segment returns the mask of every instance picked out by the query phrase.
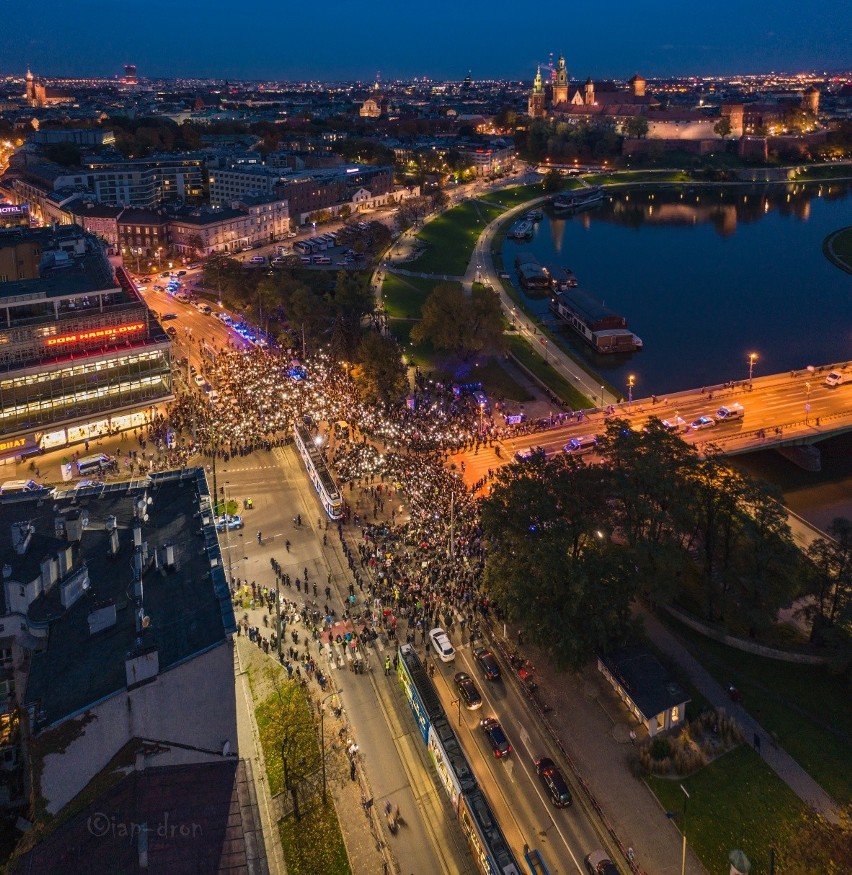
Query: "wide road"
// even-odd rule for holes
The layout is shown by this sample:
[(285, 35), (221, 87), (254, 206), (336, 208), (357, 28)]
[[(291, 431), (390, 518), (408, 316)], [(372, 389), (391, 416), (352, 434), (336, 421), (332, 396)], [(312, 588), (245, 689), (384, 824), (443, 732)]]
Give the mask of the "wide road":
[[(435, 686), (467, 757), (500, 825), (522, 868), (526, 872), (522, 851), (525, 845), (538, 850), (552, 875), (577, 875), (584, 872), (583, 857), (605, 844), (587, 808), (584, 793), (575, 785), (568, 767), (560, 768), (572, 791), (573, 800), (570, 807), (561, 810), (552, 805), (536, 773), (534, 760), (547, 755), (558, 763), (558, 756), (540, 729), (540, 721), (530, 713), (516, 689), (504, 679), (494, 682), (484, 680), (473, 660), (471, 648), (466, 644), (458, 645), (459, 635), (453, 635), (456, 660), (449, 664), (436, 663)], [(511, 756), (496, 759), (480, 726), (483, 717), (497, 717), (513, 748)], [(474, 712), (460, 706), (453, 675), (462, 670), (473, 678), (483, 698), (483, 706)], [(504, 675), (511, 669), (502, 665)]]
[[(641, 398), (615, 406), (615, 415), (628, 420), (632, 428), (641, 429), (651, 415), (673, 423), (679, 419), (684, 422), (680, 436), (704, 453), (716, 448), (727, 455), (797, 443), (810, 443), (837, 431), (852, 429), (852, 369), (846, 368), (848, 383), (832, 388), (823, 384), (828, 368), (821, 372), (800, 371), (754, 379), (751, 390), (746, 380), (732, 388), (713, 387), (656, 398)], [(518, 451), (540, 446), (549, 454), (560, 452), (571, 438), (603, 434), (607, 418), (599, 411), (591, 411), (578, 420), (576, 416), (555, 427), (513, 438), (503, 439), (499, 444), (500, 456), (490, 447), (451, 456), (452, 463), (465, 462), (465, 482), (470, 485), (513, 458)], [(690, 427), (700, 416), (712, 416), (721, 406), (740, 403), (746, 412), (740, 420), (719, 423), (704, 430)], [(584, 459), (595, 461), (594, 453)]]
[[(352, 738), (359, 744), (361, 762), (368, 784), (361, 790), (374, 798), (374, 815), (383, 818), (381, 807), (386, 799), (399, 806), (407, 826), (392, 837), (385, 832), (385, 838), (403, 873), (432, 873), (436, 875), (474, 875), (475, 868), (459, 827), (446, 816), (450, 805), (440, 792), (428, 756), (394, 676), (386, 677), (382, 668), (384, 655), (393, 652), (380, 640), (370, 651), (371, 671), (359, 676), (321, 656), (319, 663), (341, 695)], [(336, 606), (339, 614), (352, 577), (346, 565), (334, 525), (326, 531), (321, 508), (295, 448), (291, 446), (235, 457), (217, 465), (217, 481), (228, 499), (237, 501), (246, 528), (218, 535), (229, 576), (261, 585), (275, 586), (269, 559), (276, 558), (291, 579), (303, 578), (306, 568), (312, 581), (319, 581), (318, 602), (322, 605), (327, 580), (332, 590), (331, 604)], [(305, 596), (294, 588), (282, 590), (287, 598), (302, 604)], [(262, 627), (259, 610), (248, 613), (247, 620)], [(329, 714), (325, 722), (329, 744), (335, 740), (328, 725), (334, 722)], [(241, 508), (246, 497), (253, 499), (254, 509), (246, 511)], [(303, 524), (296, 528), (292, 520), (299, 513)], [(335, 783), (330, 779), (329, 788), (333, 795)], [(268, 638), (271, 628), (262, 628)], [(244, 615), (237, 610), (238, 623)]]

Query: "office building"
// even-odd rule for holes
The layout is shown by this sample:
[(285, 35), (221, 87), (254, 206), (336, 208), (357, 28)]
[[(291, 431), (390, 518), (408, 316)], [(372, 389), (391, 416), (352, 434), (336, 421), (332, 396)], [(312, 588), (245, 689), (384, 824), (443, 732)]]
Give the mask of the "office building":
[(0, 263), (23, 262), (20, 278), (13, 279), (7, 268), (0, 272), (10, 277), (0, 284), (0, 430), (3, 437), (0, 460), (83, 441), (104, 434), (142, 425), (151, 418), (157, 404), (173, 399), (169, 339), (151, 315), (123, 268), (117, 268), (106, 258), (102, 242), (75, 225), (49, 229), (7, 231), (0, 235)]

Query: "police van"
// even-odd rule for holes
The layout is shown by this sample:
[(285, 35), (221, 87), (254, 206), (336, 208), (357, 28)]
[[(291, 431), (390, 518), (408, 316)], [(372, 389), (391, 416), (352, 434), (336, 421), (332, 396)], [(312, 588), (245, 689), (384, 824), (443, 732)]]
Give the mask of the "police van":
[(715, 415), (716, 421), (720, 423), (732, 421), (744, 418), (744, 409), (742, 405), (738, 403), (734, 403), (719, 408)]
[(85, 476), (103, 471), (109, 468), (112, 463), (112, 457), (105, 453), (98, 453), (92, 455), (80, 458), (77, 463), (78, 472), (80, 476)]

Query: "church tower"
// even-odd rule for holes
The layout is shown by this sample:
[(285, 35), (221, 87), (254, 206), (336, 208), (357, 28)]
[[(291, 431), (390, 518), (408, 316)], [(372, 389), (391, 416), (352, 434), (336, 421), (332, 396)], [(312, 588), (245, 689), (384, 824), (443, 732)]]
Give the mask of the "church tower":
[(554, 106), (559, 104), (568, 102), (568, 91), (569, 87), (568, 74), (564, 57), (560, 56), (558, 61), (554, 84), (553, 85), (553, 94), (552, 101)]
[(545, 96), (540, 67), (539, 65), (528, 103), (528, 113), (531, 118), (544, 118), (545, 114)]
[(585, 105), (590, 106), (595, 105), (594, 84), (590, 78), (588, 78), (585, 84)]
[(27, 103), (31, 106), (35, 106), (35, 96), (34, 77), (30, 69), (28, 67), (26, 75), (26, 95), (25, 95)]

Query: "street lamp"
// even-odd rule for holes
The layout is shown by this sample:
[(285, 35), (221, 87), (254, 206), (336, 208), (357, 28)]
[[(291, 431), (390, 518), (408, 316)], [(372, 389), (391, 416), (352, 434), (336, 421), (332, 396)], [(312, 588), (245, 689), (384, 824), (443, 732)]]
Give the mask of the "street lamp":
[(752, 376), (753, 378), (753, 370), (754, 364), (758, 357), (756, 353), (752, 353), (748, 355), (749, 369), (749, 389), (751, 390), (753, 383)]
[(682, 856), (681, 875), (685, 875), (686, 849), (687, 845), (686, 834), (686, 823), (687, 803), (690, 797), (690, 795), (681, 783), (680, 788), (684, 795), (682, 831)]
[(604, 394), (605, 388), (602, 384), (600, 387), (601, 393), (601, 408), (603, 408), (604, 404)]
[(628, 377), (627, 385), (628, 387), (628, 409), (631, 409), (632, 405), (632, 395), (633, 389), (635, 385), (635, 376), (631, 374)]
[(325, 747), (324, 724), (325, 703), (329, 699), (341, 693), (342, 689), (337, 689), (325, 696), (320, 702), (320, 730), (321, 752), (322, 780), (322, 799), (324, 807), (327, 803), (327, 788)]

